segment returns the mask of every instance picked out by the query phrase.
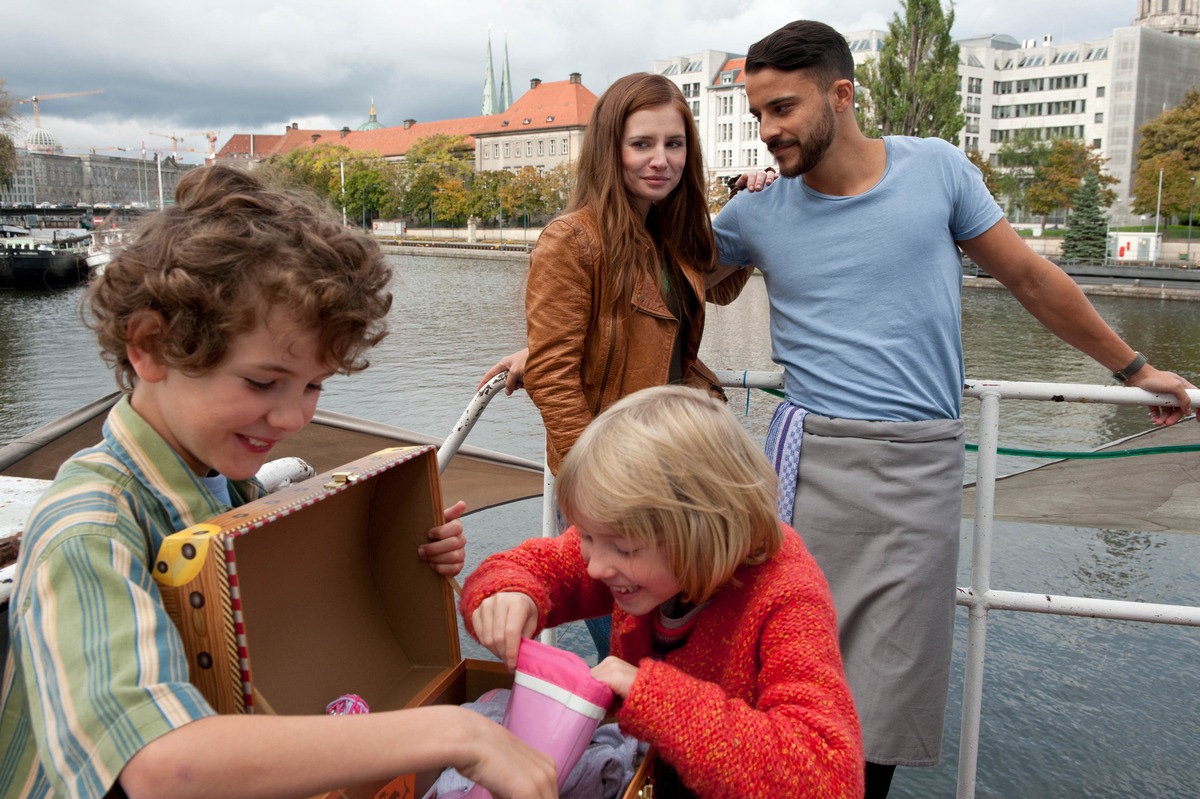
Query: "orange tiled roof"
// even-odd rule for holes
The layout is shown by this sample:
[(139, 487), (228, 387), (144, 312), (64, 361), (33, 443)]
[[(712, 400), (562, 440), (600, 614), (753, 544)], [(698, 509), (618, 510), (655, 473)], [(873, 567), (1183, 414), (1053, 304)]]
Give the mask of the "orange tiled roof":
[(545, 130), (586, 126), (597, 99), (596, 95), (579, 83), (568, 80), (541, 83), (531, 88), (507, 109), (499, 114), (474, 118), (478, 125), (474, 135), (489, 135), (513, 133), (523, 130)]
[(506, 134), (532, 130), (549, 130), (586, 126), (597, 97), (580, 83), (566, 80), (538, 84), (527, 91), (505, 111), (499, 114), (430, 122), (415, 122), (365, 131), (321, 130), (306, 130), (290, 127), (281, 135), (234, 134), (217, 154), (217, 158), (267, 158), (276, 154), (286, 154), (297, 148), (328, 144), (343, 145), (354, 151), (372, 152), (386, 158), (402, 157), (417, 140), (438, 134), (461, 137), (473, 148), (475, 136)]
[(740, 84), (744, 83), (744, 72), (746, 61), (746, 56), (738, 58), (731, 58), (726, 62), (714, 77), (712, 86), (730, 85), (728, 84), (722, 84), (722, 76), (731, 70), (736, 71), (732, 84)]

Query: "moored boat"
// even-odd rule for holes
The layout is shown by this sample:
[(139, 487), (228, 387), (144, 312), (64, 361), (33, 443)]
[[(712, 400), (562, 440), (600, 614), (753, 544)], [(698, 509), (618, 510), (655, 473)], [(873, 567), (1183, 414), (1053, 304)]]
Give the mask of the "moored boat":
[(19, 290), (65, 288), (77, 285), (86, 280), (88, 275), (87, 248), (83, 238), (43, 241), (27, 236), (0, 239), (0, 289), (15, 289)]

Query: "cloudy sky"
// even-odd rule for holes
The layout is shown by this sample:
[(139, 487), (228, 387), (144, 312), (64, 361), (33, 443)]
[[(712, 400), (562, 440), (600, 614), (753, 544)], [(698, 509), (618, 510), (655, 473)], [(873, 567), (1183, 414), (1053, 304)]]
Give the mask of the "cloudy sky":
[[(219, 131), (218, 147), (234, 133), (279, 133), (292, 121), (309, 128), (354, 128), (366, 120), (372, 97), (384, 125), (474, 116), (480, 113), (489, 24), (498, 82), (506, 36), (514, 98), (528, 88), (530, 79), (562, 80), (575, 71), (597, 95), (617, 76), (650, 68), (654, 60), (710, 49), (743, 54), (751, 43), (797, 17), (821, 20), (844, 32), (883, 27), (900, 7), (899, 0), (479, 0), (356, 0), (344, 3), (325, 0), (214, 0), (186, 5), (130, 0), (115, 4), (78, 0), (28, 2), (0, 28), (0, 76), (13, 100), (102, 89), (104, 93), (40, 100), (40, 124), (73, 153), (92, 147), (105, 154), (118, 154), (117, 148), (171, 148), (173, 135), (182, 161), (200, 163), (206, 146), (202, 131)], [(1105, 37), (1134, 18), (1137, 0), (958, 0), (954, 36), (1004, 32), (1020, 40), (1049, 34), (1063, 44)], [(34, 126), (32, 103), (18, 104), (18, 143)]]

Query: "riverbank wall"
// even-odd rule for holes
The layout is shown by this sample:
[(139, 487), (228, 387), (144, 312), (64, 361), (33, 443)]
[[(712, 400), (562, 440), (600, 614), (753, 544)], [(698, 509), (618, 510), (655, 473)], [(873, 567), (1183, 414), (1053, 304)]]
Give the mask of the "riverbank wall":
[[(1124, 296), (1165, 300), (1200, 301), (1200, 270), (1171, 267), (1124, 266), (1117, 264), (1102, 268), (1084, 265), (1063, 267), (1085, 294), (1103, 296)], [(470, 243), (451, 239), (425, 240), (411, 236), (402, 239), (383, 240), (380, 247), (388, 254), (422, 257), (500, 260), (527, 262), (531, 246), (522, 241), (503, 241)], [(964, 268), (963, 289), (1004, 290), (1003, 285), (968, 263)]]

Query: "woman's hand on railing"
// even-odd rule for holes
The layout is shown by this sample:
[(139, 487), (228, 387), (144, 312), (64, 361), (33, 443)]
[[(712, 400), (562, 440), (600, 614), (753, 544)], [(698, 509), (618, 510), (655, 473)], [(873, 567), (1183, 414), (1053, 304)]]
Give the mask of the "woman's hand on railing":
[(478, 391), (494, 377), (504, 371), (508, 372), (505, 385), (505, 395), (510, 395), (516, 390), (524, 387), (523, 379), (528, 352), (528, 347), (504, 357), (491, 367), (477, 386)]

